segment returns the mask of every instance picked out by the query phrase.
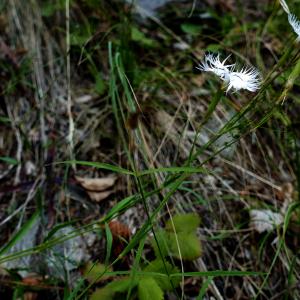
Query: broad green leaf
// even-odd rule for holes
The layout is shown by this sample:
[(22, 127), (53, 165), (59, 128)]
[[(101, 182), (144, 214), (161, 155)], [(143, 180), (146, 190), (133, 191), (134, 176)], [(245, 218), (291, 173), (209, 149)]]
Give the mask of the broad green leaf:
[(124, 293), (129, 289), (130, 285), (132, 289), (133, 288), (138, 284), (137, 280), (132, 281), (132, 278), (128, 277), (124, 277), (126, 278), (116, 280), (111, 282), (105, 286), (115, 293)]
[(116, 293), (124, 293), (128, 290), (130, 286), (133, 288), (137, 285), (137, 281), (133, 282), (132, 283), (132, 279), (128, 277), (124, 277), (123, 279), (119, 279), (111, 282), (107, 284), (104, 288), (98, 289), (90, 296), (89, 300), (112, 300), (114, 297)]
[[(177, 233), (184, 232), (188, 233), (194, 231), (199, 227), (200, 223), (200, 218), (197, 214), (193, 213), (187, 213), (189, 214), (176, 215), (173, 217), (173, 221), (175, 229)], [(169, 231), (173, 231), (173, 227), (170, 219), (166, 224), (166, 230)]]
[[(157, 241), (156, 241), (154, 237), (150, 241), (154, 251), (157, 258), (161, 258), (161, 256), (163, 257), (168, 256), (169, 250), (169, 248), (168, 243), (169, 245), (168, 239), (168, 235), (165, 230), (160, 229), (155, 232), (156, 237)], [(158, 242), (158, 246), (157, 244)]]
[(157, 283), (152, 277), (144, 277), (139, 281), (138, 288), (138, 296), (139, 300), (163, 300), (163, 292), (162, 290)]
[[(83, 276), (90, 282), (98, 282), (107, 278), (107, 275), (105, 275), (106, 272), (110, 272), (113, 270), (110, 268), (107, 269), (106, 266), (100, 263), (93, 264), (92, 262), (88, 262), (88, 263), (85, 267), (83, 272)], [(98, 277), (102, 274), (104, 275), (100, 277), (100, 278)]]
[[(178, 245), (177, 245), (176, 238), (175, 234), (170, 234), (170, 248), (173, 256), (177, 258), (180, 258), (180, 254), (181, 254), (182, 259), (191, 260), (193, 260), (201, 256), (202, 251), (201, 247), (201, 243), (196, 234), (197, 233), (191, 233), (181, 232), (177, 234), (178, 244)], [(179, 252), (178, 246), (179, 244), (180, 252), (179, 254)]]
[(114, 292), (108, 288), (106, 287), (100, 289), (96, 289), (94, 293), (89, 297), (89, 300), (113, 300)]
[[(156, 260), (150, 262), (149, 265), (144, 268), (144, 271), (147, 272), (164, 273), (162, 274), (170, 275), (174, 273), (178, 273), (180, 271), (179, 270), (176, 266), (172, 266), (168, 261), (164, 261), (160, 259), (156, 259)], [(177, 277), (170, 278), (160, 277), (154, 277), (160, 287), (164, 290), (172, 290), (178, 286), (181, 280), (181, 278)]]

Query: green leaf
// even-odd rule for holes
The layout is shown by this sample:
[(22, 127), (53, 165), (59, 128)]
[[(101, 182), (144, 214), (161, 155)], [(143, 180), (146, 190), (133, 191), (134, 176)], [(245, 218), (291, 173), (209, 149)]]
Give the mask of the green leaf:
[[(98, 282), (107, 278), (107, 274), (105, 277), (105, 272), (110, 272), (113, 270), (110, 268), (106, 268), (106, 266), (100, 263), (97, 263), (95, 264), (91, 262), (87, 262), (89, 263), (85, 266), (83, 273), (83, 276), (90, 282)], [(100, 277), (100, 278), (98, 277), (102, 274), (104, 275)]]
[(139, 300), (163, 300), (163, 292), (162, 290), (157, 283), (152, 277), (144, 277), (139, 281), (138, 288), (138, 296)]
[(206, 51), (215, 52), (217, 52), (222, 48), (220, 44), (210, 44), (206, 47)]
[[(199, 226), (200, 224), (200, 219), (198, 215), (194, 213), (188, 213), (190, 214), (176, 215), (173, 218), (173, 220), (174, 226), (177, 233), (183, 232), (188, 233), (195, 231)], [(173, 231), (173, 227), (170, 219), (166, 224), (166, 230), (169, 231)]]
[(111, 282), (107, 284), (104, 288), (98, 289), (90, 296), (89, 300), (112, 300), (114, 297), (116, 293), (125, 293), (129, 288), (131, 286), (133, 287), (137, 285), (137, 281), (133, 282), (132, 283), (132, 279), (128, 277), (124, 277), (123, 279), (116, 280)]
[(71, 27), (70, 36), (70, 42), (72, 46), (82, 46), (91, 38), (92, 34), (92, 29), (90, 26), (90, 24), (85, 24), (88, 26), (76, 26), (76, 25)]
[(114, 293), (109, 288), (105, 287), (104, 288), (98, 289), (96, 289), (94, 293), (89, 297), (89, 300), (113, 300)]
[(187, 23), (183, 23), (185, 24), (181, 24), (181, 30), (186, 33), (192, 35), (196, 35), (200, 34), (202, 30), (202, 26), (197, 24)]
[[(175, 234), (172, 233), (168, 236), (170, 236), (170, 247), (172, 255), (177, 258), (180, 258), (180, 254), (181, 254), (182, 259), (191, 260), (193, 260), (201, 256), (202, 251), (201, 247), (201, 243), (196, 234), (196, 232), (192, 233), (181, 232), (177, 234), (178, 243), (178, 245), (177, 245), (176, 238)], [(178, 246), (179, 244), (180, 252), (179, 254), (179, 252)]]
[(101, 95), (104, 93), (106, 86), (105, 88), (105, 83), (102, 77), (101, 78), (101, 74), (98, 74), (95, 78), (95, 91), (100, 95)]
[(138, 42), (146, 46), (153, 47), (155, 47), (157, 44), (158, 43), (154, 40), (146, 37), (145, 34), (136, 27), (132, 27), (131, 30), (131, 39), (136, 42)]
[(5, 162), (9, 164), (16, 165), (19, 163), (18, 160), (15, 159), (10, 157), (0, 157), (0, 161), (1, 161)]
[[(168, 256), (169, 250), (169, 248), (168, 243), (169, 245), (168, 239), (168, 235), (165, 230), (160, 229), (155, 232), (157, 241), (157, 243), (153, 236), (150, 242), (153, 249), (157, 258)], [(159, 244), (159, 249), (158, 247)], [(157, 244), (158, 242), (158, 246)]]
[(125, 278), (113, 281), (106, 285), (106, 288), (108, 288), (115, 293), (123, 293), (125, 292), (129, 289), (130, 285), (132, 289), (133, 288), (138, 284), (137, 280), (132, 281), (132, 278), (128, 277), (125, 277)]
[[(144, 268), (144, 271), (147, 272), (161, 273), (163, 274), (170, 275), (174, 273), (178, 273), (180, 271), (179, 270), (176, 266), (172, 266), (168, 261), (164, 261), (160, 259), (156, 259), (156, 260), (150, 262), (149, 265)], [(172, 289), (178, 287), (181, 280), (181, 278), (177, 277), (170, 278), (160, 277), (158, 278), (154, 277), (154, 278), (160, 287), (164, 290), (174, 290)]]

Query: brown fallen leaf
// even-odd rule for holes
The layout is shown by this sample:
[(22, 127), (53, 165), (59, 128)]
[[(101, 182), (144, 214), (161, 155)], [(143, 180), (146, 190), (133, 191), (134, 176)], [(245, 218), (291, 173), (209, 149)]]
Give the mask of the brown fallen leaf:
[[(119, 256), (125, 248), (127, 244), (124, 240), (128, 241), (131, 235), (131, 231), (129, 227), (125, 224), (116, 220), (110, 222), (109, 225), (113, 238), (113, 247), (112, 245), (114, 257), (115, 256)], [(125, 262), (127, 259), (125, 256), (124, 258)]]
[(112, 221), (109, 223), (109, 227), (114, 238), (115, 237), (120, 238), (120, 237), (124, 239), (129, 239), (130, 235), (131, 237), (131, 232), (129, 227), (125, 224), (115, 220), (116, 221)]
[(113, 190), (109, 190), (107, 191), (97, 192), (91, 191), (87, 191), (88, 194), (91, 200), (98, 202), (99, 202), (105, 199), (111, 194), (113, 193)]
[(37, 286), (41, 284), (42, 280), (42, 278), (37, 276), (30, 276), (26, 277), (22, 279), (22, 283), (29, 286)]
[(75, 179), (79, 182), (82, 187), (89, 191), (91, 191), (98, 192), (103, 191), (113, 186), (117, 178), (115, 177), (94, 178), (87, 178), (76, 176), (75, 175)]

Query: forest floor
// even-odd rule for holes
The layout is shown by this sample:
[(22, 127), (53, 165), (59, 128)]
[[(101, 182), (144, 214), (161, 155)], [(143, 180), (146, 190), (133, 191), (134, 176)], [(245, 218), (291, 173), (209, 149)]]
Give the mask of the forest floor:
[[(300, 121), (300, 46), (279, 1), (188, 0), (184, 1), (169, 1), (156, 7), (151, 1), (57, 0), (2, 0), (0, 4), (0, 230), (0, 299), (93, 299), (152, 299), (300, 299)], [(260, 88), (254, 91), (242, 90), (225, 92), (228, 86), (214, 74), (197, 69), (208, 53), (237, 66), (238, 71), (245, 67), (254, 67), (260, 74)], [(288, 2), (293, 15), (300, 17), (300, 0)]]

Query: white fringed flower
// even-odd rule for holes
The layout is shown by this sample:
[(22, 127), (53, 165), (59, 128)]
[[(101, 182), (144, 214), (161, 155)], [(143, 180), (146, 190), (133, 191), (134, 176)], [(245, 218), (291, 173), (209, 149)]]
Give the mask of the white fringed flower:
[(259, 89), (260, 85), (261, 79), (259, 72), (254, 68), (244, 68), (240, 71), (235, 71), (235, 64), (227, 65), (225, 63), (230, 56), (230, 55), (224, 60), (221, 62), (219, 54), (215, 55), (212, 54), (205, 55), (204, 59), (197, 68), (202, 71), (211, 72), (215, 74), (220, 77), (220, 79), (224, 81), (227, 86), (226, 92), (230, 91), (232, 88), (235, 92), (244, 89), (251, 91), (249, 92), (254, 92)]
[(234, 67), (235, 66), (234, 64), (230, 65), (225, 65), (226, 60), (231, 56), (229, 55), (222, 63), (220, 60), (220, 55), (209, 54), (205, 55), (204, 60), (199, 64), (200, 65), (196, 68), (202, 71), (209, 72), (211, 72), (215, 74), (221, 78), (222, 80), (226, 81), (228, 80), (228, 76), (230, 72)]
[(293, 14), (288, 14), (288, 20), (293, 29), (298, 36), (298, 39), (300, 39), (300, 22), (298, 18)]
[(229, 79), (227, 88), (226, 92), (227, 92), (231, 89), (233, 89), (236, 91), (242, 90), (243, 89), (251, 91), (249, 92), (254, 92), (260, 88), (260, 86), (261, 78), (259, 73), (256, 69), (252, 68), (243, 68), (241, 71), (237, 72), (230, 72), (229, 75)]

